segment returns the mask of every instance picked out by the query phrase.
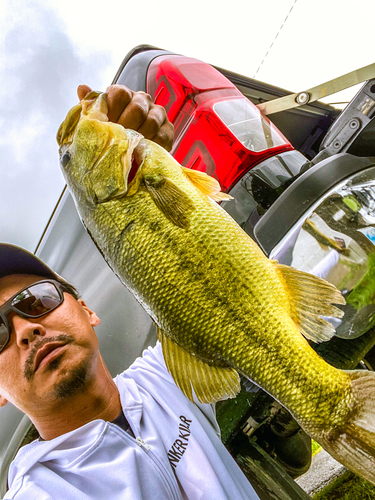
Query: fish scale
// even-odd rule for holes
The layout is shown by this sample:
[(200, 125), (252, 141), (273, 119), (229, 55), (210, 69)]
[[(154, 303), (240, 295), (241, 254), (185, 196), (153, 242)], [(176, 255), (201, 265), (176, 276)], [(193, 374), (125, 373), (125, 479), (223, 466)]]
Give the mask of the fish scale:
[[(158, 252), (147, 242), (155, 240), (155, 234), (150, 234), (147, 224), (140, 224), (139, 231), (136, 222), (132, 231), (131, 245), (120, 239), (112, 248), (122, 248), (122, 258), (118, 259), (115, 251), (112, 259), (124, 263), (128, 262), (129, 246), (136, 247), (145, 264), (135, 268), (134, 281), (139, 283), (139, 289), (146, 290), (147, 304), (157, 303), (152, 309), (161, 326), (165, 325), (164, 316), (168, 317), (168, 322), (176, 331), (180, 332), (178, 339), (187, 349), (197, 349), (201, 343), (197, 342), (199, 335), (190, 335), (193, 328), (199, 332), (209, 331), (210, 335), (204, 335), (203, 351), (214, 352), (219, 350), (224, 358), (230, 361), (253, 379), (257, 383), (283, 401), (287, 400), (289, 409), (293, 410), (293, 401), (289, 402), (287, 396), (289, 392), (288, 384), (275, 379), (274, 373), (268, 368), (267, 363), (270, 347), (275, 353), (269, 360), (272, 367), (275, 359), (283, 366), (288, 378), (296, 366), (303, 366), (303, 372), (295, 374), (295, 378), (307, 393), (306, 398), (316, 408), (315, 399), (309, 397), (311, 387), (306, 385), (306, 366), (311, 365), (312, 379), (319, 379), (320, 372), (311, 361), (311, 352), (308, 358), (295, 363), (294, 349), (296, 342), (290, 334), (292, 341), (290, 346), (286, 341), (286, 337), (278, 333), (270, 342), (270, 336), (263, 331), (268, 323), (274, 324), (274, 332), (280, 332), (291, 329), (283, 325), (280, 305), (272, 306), (269, 293), (269, 287), (262, 286), (258, 295), (257, 306), (244, 304), (244, 297), (236, 293), (231, 301), (240, 317), (228, 319), (228, 327), (236, 322), (238, 327), (226, 329), (227, 334), (224, 338), (217, 333), (225, 324), (221, 318), (202, 316), (203, 308), (199, 303), (196, 311), (184, 308), (183, 303), (200, 297), (203, 304), (211, 303), (205, 309), (219, 308), (220, 297), (207, 296), (207, 290), (203, 291), (199, 281), (192, 280), (192, 275), (188, 272), (183, 275), (179, 263), (186, 258), (186, 254), (189, 250), (190, 255), (201, 255), (212, 245), (216, 250), (215, 241), (224, 241), (215, 257), (220, 269), (214, 268), (215, 280), (211, 277), (210, 282), (216, 284), (216, 289), (220, 290), (220, 283), (225, 280), (226, 269), (221, 266), (221, 252), (227, 255), (229, 245), (233, 254), (233, 243), (224, 244), (233, 236), (228, 235), (228, 224), (217, 224), (218, 215), (215, 219), (216, 227), (212, 237), (204, 238), (204, 232), (210, 233), (210, 227), (201, 230), (201, 225), (191, 223), (191, 235), (188, 239), (190, 245), (186, 245), (185, 237), (175, 238), (175, 259), (168, 251), (168, 261), (160, 259), (160, 254), (170, 250), (168, 242), (158, 240)], [(131, 202), (134, 206), (131, 212), (133, 218), (138, 221), (159, 218), (160, 231), (166, 230), (173, 239), (173, 232), (184, 232), (164, 219), (149, 196), (148, 203), (149, 211), (135, 198)], [(249, 253), (247, 249), (231, 256), (230, 264), (233, 269), (239, 268), (238, 260), (243, 263), (245, 254)], [(252, 316), (257, 318), (254, 333), (244, 332), (245, 327), (249, 330), (249, 323), (243, 315), (246, 308)], [(202, 217), (209, 218), (209, 211), (217, 211), (210, 204), (203, 214), (196, 215), (198, 222)], [(124, 202), (119, 200), (111, 205), (114, 214), (122, 211), (121, 206)], [(249, 288), (247, 282), (255, 282), (250, 273), (250, 279), (240, 281), (239, 288)], [(178, 296), (171, 284), (185, 290), (189, 297), (182, 295)], [(205, 359), (208, 354), (197, 351), (198, 355)], [(116, 271), (120, 276), (124, 275), (124, 270), (120, 268)], [(144, 192), (141, 197), (144, 205), (146, 197)], [(199, 230), (197, 238), (194, 232), (195, 226)], [(250, 261), (254, 257), (246, 255), (246, 261)], [(160, 306), (168, 303), (167, 311)], [(243, 340), (236, 346), (238, 336)], [(297, 331), (297, 338), (305, 343)], [(254, 360), (259, 369), (253, 369)], [(276, 393), (274, 385), (281, 387)], [(242, 265), (242, 275), (249, 276), (244, 271)], [(270, 309), (270, 314), (264, 314), (266, 309)], [(137, 214), (137, 206), (143, 207)], [(221, 214), (226, 222), (227, 218), (225, 214)], [(121, 225), (117, 234), (121, 235)], [(229, 316), (226, 308), (224, 316)], [(239, 284), (233, 282), (235, 289)], [(186, 311), (184, 316), (180, 311)], [(324, 399), (331, 399), (329, 395)]]
[[(336, 288), (320, 279), (269, 260), (249, 237), (214, 200), (227, 199), (227, 195), (219, 193), (218, 182), (202, 173), (184, 169), (161, 147), (118, 125), (106, 122), (105, 99), (97, 94), (86, 97), (82, 104), (69, 112), (58, 132), (62, 168), (82, 220), (90, 235), (111, 268), (155, 321), (167, 366), (180, 389), (193, 401), (195, 395), (202, 402), (213, 402), (221, 398), (232, 397), (240, 390), (237, 372), (250, 378), (287, 408), (310, 435), (347, 467), (375, 483), (375, 373), (359, 371), (345, 372), (331, 366), (318, 356), (306, 339), (325, 342), (335, 333), (333, 327), (319, 316), (342, 317), (342, 311), (332, 305), (346, 302)], [(139, 167), (132, 181), (128, 184), (132, 153), (136, 156)]]

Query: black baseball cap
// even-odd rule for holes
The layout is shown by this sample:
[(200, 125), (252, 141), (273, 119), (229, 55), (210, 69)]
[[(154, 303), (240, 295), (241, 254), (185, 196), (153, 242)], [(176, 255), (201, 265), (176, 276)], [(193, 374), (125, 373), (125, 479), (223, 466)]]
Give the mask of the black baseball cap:
[(30, 274), (37, 275), (57, 280), (62, 278), (58, 274), (53, 271), (42, 261), (32, 253), (18, 246), (6, 243), (0, 243), (0, 278), (12, 274)]

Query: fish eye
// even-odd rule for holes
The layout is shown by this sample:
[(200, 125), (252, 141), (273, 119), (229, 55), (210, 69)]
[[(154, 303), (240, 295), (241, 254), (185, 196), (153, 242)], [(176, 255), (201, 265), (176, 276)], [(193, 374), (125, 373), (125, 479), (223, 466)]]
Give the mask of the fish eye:
[(61, 158), (61, 160), (60, 160), (63, 167), (67, 166), (66, 165), (70, 160), (71, 156), (69, 152), (66, 152)]

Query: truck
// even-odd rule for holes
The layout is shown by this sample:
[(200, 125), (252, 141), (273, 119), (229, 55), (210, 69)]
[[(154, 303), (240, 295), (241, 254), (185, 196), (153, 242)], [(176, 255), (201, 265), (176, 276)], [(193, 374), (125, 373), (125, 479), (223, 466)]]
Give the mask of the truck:
[[(292, 94), (284, 90), (210, 65), (196, 59), (147, 45), (135, 47), (127, 54), (112, 82), (149, 93), (156, 104), (164, 106), (176, 133), (171, 154), (185, 167), (203, 171), (217, 179), (222, 189), (235, 198), (221, 205), (257, 243), (268, 257), (324, 278), (336, 285), (346, 298), (345, 315), (342, 320), (327, 319), (336, 327), (336, 337), (324, 344), (313, 346), (326, 360), (341, 368), (375, 369), (375, 288), (373, 276), (375, 272), (375, 143), (374, 139), (375, 80), (370, 79), (343, 111), (317, 101), (266, 116), (262, 111), (264, 104)], [(156, 342), (156, 329), (151, 319), (111, 271), (81, 224), (70, 195), (65, 188), (34, 252), (53, 269), (75, 285), (88, 303), (101, 319), (97, 332), (103, 357), (113, 376), (127, 368), (144, 349)], [(307, 498), (292, 480), (307, 471), (311, 462), (311, 441), (288, 412), (262, 390), (244, 379), (237, 399), (217, 403), (217, 413), (224, 443), (242, 467), (242, 456), (250, 456), (255, 466), (246, 472), (261, 498), (272, 498), (270, 491), (282, 490), (293, 499)], [(0, 450), (1, 463), (0, 495), (6, 492), (8, 468), (19, 448), (37, 438), (37, 432), (27, 416), (9, 404), (1, 409)]]

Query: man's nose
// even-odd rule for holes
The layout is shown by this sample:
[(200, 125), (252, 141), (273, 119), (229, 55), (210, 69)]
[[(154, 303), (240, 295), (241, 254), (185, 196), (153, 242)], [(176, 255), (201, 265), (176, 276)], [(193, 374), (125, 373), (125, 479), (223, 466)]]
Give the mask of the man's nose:
[(44, 336), (46, 332), (44, 328), (37, 319), (27, 318), (22, 317), (16, 314), (15, 314), (10, 317), (8, 315), (8, 321), (15, 335), (17, 344), (21, 348), (27, 348), (37, 337)]

